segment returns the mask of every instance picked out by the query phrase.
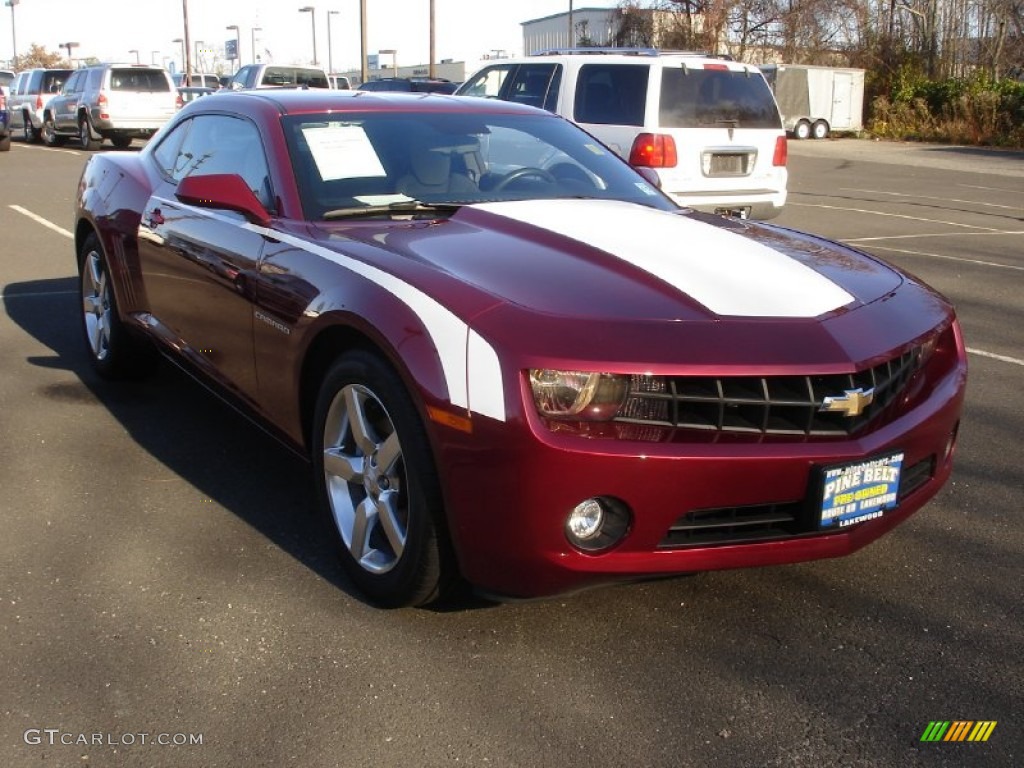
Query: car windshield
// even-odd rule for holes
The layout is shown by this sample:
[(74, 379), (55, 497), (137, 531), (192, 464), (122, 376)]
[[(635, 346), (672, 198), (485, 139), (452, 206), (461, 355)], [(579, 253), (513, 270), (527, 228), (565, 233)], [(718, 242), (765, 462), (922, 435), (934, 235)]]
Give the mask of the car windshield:
[[(344, 114), (294, 115), (283, 118), (292, 163), (306, 216), (310, 219), (351, 218), (360, 215), (434, 214), (454, 208), (438, 205), (530, 199), (591, 198), (623, 200), (670, 211), (677, 206), (602, 144), (567, 121), (548, 114), (516, 114), (421, 111)], [(413, 201), (432, 205), (416, 207), (404, 205)]]

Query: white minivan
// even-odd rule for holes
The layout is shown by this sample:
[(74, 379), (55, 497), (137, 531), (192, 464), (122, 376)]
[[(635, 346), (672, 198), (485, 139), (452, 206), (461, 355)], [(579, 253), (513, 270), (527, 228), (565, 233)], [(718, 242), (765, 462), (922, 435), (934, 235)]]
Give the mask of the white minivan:
[(787, 198), (787, 144), (780, 114), (771, 90), (758, 67), (722, 58), (698, 54), (661, 52), (653, 49), (583, 49), (559, 50), (490, 63), (468, 78), (456, 94), (494, 98), (538, 106), (573, 120), (637, 167), (656, 168), (664, 191), (681, 205), (704, 211), (766, 220), (780, 214)]

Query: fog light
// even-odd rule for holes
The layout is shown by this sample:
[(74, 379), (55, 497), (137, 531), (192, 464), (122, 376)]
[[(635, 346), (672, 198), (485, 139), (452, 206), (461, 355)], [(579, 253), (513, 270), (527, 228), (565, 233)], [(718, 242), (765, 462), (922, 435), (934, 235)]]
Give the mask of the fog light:
[(595, 552), (609, 548), (620, 542), (629, 530), (631, 514), (626, 504), (618, 500), (608, 497), (596, 497), (584, 500), (575, 507), (566, 519), (565, 528), (566, 536), (572, 545), (587, 552)]
[(604, 519), (604, 511), (600, 503), (595, 499), (588, 499), (576, 506), (570, 515), (567, 524), (570, 537), (577, 541), (588, 541), (599, 535)]

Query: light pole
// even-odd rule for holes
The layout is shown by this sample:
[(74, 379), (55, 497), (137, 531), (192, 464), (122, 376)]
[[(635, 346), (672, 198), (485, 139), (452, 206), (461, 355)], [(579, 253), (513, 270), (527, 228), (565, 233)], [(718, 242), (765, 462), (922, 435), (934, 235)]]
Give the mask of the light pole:
[(79, 42), (66, 42), (59, 45), (58, 47), (67, 48), (68, 52), (68, 56), (69, 62), (73, 67), (72, 49), (79, 46)]
[(187, 0), (182, 0), (183, 10), (183, 25), (184, 29), (183, 48), (183, 64), (184, 78), (183, 82), (186, 86), (191, 85), (191, 79), (192, 67), (190, 58), (191, 54), (190, 36), (190, 32), (188, 16), (188, 5)]
[(140, 55), (140, 53), (138, 49), (130, 49), (128, 54), (134, 54), (136, 59), (136, 64), (141, 64)]
[(430, 0), (429, 5), (429, 60), (428, 75), (430, 79), (436, 79), (436, 46), (435, 23), (435, 0)]
[(328, 52), (328, 75), (333, 74), (332, 36), (331, 29), (331, 15), (339, 15), (339, 11), (333, 10), (327, 10)]
[(391, 54), (392, 58), (393, 76), (397, 78), (398, 77), (397, 58), (397, 49), (379, 49), (378, 54)]
[(315, 10), (315, 6), (306, 6), (299, 9), (299, 12), (306, 12), (310, 13), (312, 25), (313, 63), (314, 67), (318, 64), (317, 60), (316, 43)]
[(360, 0), (360, 49), (361, 53), (360, 76), (360, 82), (366, 82), (368, 75), (367, 33), (367, 15), (366, 0)]
[(186, 67), (187, 65), (186, 58), (186, 46), (185, 42), (183, 38), (175, 38), (171, 42), (180, 44), (181, 50), (181, 60), (182, 72), (187, 75), (187, 71)]
[(252, 57), (252, 63), (255, 64), (259, 61), (258, 60), (256, 45), (256, 32), (263, 30), (259, 27), (253, 27), (251, 31)]
[(238, 25), (227, 25), (226, 29), (235, 31), (236, 43), (235, 60), (236, 58), (238, 69), (241, 65), (240, 34), (240, 29)]
[(12, 46), (12, 57), (11, 64), (12, 68), (17, 69), (17, 61), (15, 21), (15, 13), (14, 8), (21, 0), (5, 0), (5, 5), (11, 8)]

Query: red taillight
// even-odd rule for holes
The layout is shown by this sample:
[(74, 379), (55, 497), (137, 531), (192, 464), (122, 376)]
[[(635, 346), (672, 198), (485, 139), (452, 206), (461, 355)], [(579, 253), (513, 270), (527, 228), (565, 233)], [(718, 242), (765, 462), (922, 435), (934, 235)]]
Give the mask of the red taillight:
[(101, 91), (98, 96), (97, 101), (97, 105), (102, 119), (109, 119), (109, 115), (106, 111), (108, 107), (108, 101), (105, 93)]
[(773, 158), (773, 166), (779, 167), (783, 167), (787, 165), (788, 157), (788, 144), (785, 136), (778, 136), (776, 142)]
[(35, 104), (36, 110), (40, 110), (43, 108), (44, 104), (41, 94), (37, 94), (37, 98)]
[(677, 154), (675, 142), (672, 136), (663, 134), (641, 133), (634, 139), (629, 158), (629, 164), (638, 167), (675, 167), (677, 163)]
[(181, 109), (184, 105), (184, 100), (179, 90), (176, 94), (176, 109)]
[(0, 92), (0, 109), (4, 109), (6, 106), (6, 98), (3, 93), (1, 89)]

